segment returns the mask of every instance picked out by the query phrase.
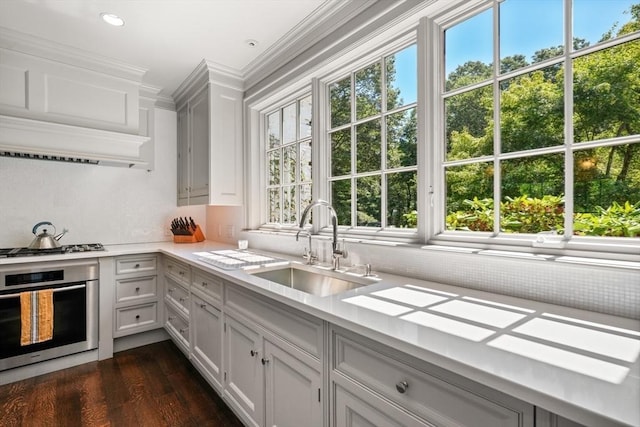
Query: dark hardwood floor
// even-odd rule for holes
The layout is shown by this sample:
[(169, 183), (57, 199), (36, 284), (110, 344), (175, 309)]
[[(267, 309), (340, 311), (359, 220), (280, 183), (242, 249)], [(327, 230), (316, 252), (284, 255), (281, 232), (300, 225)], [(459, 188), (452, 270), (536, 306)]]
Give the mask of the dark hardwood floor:
[(0, 386), (0, 426), (62, 426), (66, 427), (79, 426), (200, 426), (241, 427), (242, 423), (238, 419), (172, 342), (166, 341), (114, 354), (112, 359), (90, 363), (25, 380)]

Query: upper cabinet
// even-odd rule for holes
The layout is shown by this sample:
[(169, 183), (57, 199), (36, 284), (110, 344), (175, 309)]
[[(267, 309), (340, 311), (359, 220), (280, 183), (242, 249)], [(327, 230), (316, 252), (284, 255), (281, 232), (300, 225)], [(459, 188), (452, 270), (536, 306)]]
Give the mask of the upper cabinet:
[(119, 163), (131, 166), (149, 163), (144, 157), (149, 151), (149, 147), (142, 147), (152, 139), (146, 130), (149, 120), (149, 104), (141, 101), (142, 77), (146, 70), (106, 59), (89, 52), (79, 51), (18, 33), (0, 29), (0, 148), (14, 156), (27, 157), (57, 157), (61, 160), (68, 158), (91, 163)]
[(196, 205), (200, 204), (223, 205), (242, 205), (243, 168), (242, 109), (243, 92), (241, 79), (218, 70), (211, 64), (203, 60), (174, 94), (177, 109), (178, 129), (178, 174), (177, 181), (178, 205)]

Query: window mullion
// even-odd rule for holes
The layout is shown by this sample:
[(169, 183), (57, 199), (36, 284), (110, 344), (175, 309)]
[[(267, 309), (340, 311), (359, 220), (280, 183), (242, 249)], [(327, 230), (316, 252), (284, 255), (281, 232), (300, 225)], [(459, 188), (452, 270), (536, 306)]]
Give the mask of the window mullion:
[(501, 188), (502, 175), (501, 170), (501, 161), (499, 157), (501, 152), (501, 129), (500, 122), (501, 118), (500, 109), (501, 102), (500, 101), (500, 82), (499, 78), (500, 68), (500, 40), (499, 36), (500, 32), (500, 7), (499, 2), (494, 2), (493, 9), (493, 115), (494, 113), (493, 146), (494, 153), (493, 160), (494, 164), (493, 169), (494, 208), (493, 217), (494, 226), (493, 227), (493, 235), (496, 236), (500, 233), (501, 205), (500, 205), (502, 189)]
[(565, 79), (564, 77), (564, 114), (565, 162), (564, 179), (565, 183), (564, 212), (564, 235), (565, 239), (569, 239), (573, 235), (574, 191), (574, 161), (572, 148), (574, 140), (573, 117), (573, 62), (571, 56), (573, 48), (572, 24), (573, 18), (572, 0), (564, 0), (564, 7), (565, 12), (564, 21), (564, 42), (565, 46), (564, 53)]

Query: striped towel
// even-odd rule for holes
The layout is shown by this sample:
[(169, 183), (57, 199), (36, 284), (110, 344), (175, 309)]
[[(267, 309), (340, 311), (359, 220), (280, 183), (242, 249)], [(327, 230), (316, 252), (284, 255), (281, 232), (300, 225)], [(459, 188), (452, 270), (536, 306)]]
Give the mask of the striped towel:
[(53, 336), (53, 290), (51, 289), (37, 291), (20, 293), (21, 311), (21, 345), (24, 346), (50, 340)]

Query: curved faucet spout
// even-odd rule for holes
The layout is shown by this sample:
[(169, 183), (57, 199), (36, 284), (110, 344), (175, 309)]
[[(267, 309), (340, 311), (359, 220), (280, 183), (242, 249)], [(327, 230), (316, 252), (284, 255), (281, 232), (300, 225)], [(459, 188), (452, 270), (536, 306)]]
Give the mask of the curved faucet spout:
[[(337, 217), (336, 213), (334, 209), (329, 202), (321, 199), (316, 200), (311, 202), (304, 210), (301, 216), (299, 227), (302, 230), (306, 221), (307, 216), (312, 209), (317, 206), (326, 206), (330, 213), (332, 226), (333, 238), (332, 245), (333, 253), (336, 254), (337, 252)], [(297, 239), (300, 232), (299, 230), (295, 238)]]

